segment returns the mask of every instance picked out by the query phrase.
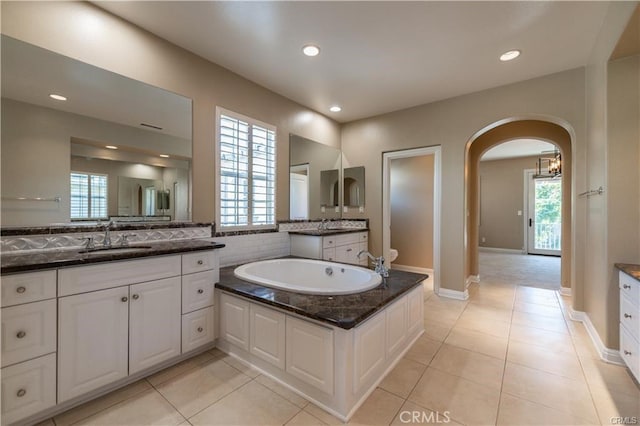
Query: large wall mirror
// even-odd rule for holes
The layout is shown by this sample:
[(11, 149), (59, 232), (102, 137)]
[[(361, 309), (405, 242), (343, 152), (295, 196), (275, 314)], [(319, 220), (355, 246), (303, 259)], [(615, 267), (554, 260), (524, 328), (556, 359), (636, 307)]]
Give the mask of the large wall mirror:
[(341, 218), (340, 192), (341, 150), (292, 134), (290, 138), (290, 220), (311, 220), (321, 218)]
[[(44, 225), (82, 220), (96, 220), (116, 217), (120, 220), (191, 220), (192, 103), (190, 99), (55, 53), (3, 35), (1, 40), (2, 68), (2, 226)], [(52, 99), (51, 94), (63, 95), (67, 100)]]

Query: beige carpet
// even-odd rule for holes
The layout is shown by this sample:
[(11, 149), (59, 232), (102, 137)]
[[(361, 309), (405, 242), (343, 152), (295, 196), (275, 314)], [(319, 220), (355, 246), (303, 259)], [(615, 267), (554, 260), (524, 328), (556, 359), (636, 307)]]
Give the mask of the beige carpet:
[(486, 252), (480, 251), (480, 277), (481, 283), (502, 283), (556, 290), (560, 288), (560, 275), (561, 261), (560, 257), (529, 255), (510, 253)]

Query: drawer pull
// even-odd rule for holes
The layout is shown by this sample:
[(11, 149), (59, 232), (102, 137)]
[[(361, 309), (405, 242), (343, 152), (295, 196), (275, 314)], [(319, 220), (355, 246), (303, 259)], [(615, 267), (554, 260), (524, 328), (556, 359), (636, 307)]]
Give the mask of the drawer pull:
[(627, 318), (632, 318), (632, 315), (625, 313), (624, 312), (624, 317)]
[(128, 297), (125, 296), (121, 298), (122, 303), (123, 302), (127, 302), (128, 301)]
[(632, 352), (625, 350), (624, 349), (624, 354), (628, 356), (632, 355)]
[(133, 296), (132, 294), (132, 298), (135, 300), (139, 299), (139, 295), (138, 294), (134, 294)]
[(354, 250), (351, 248), (350, 248), (346, 250), (346, 252), (350, 252)]
[(22, 331), (19, 331), (16, 335), (17, 338), (20, 339), (24, 338), (26, 336), (26, 332)]
[(197, 263), (199, 265), (203, 265), (204, 261), (203, 263), (203, 260), (198, 260)]
[(333, 241), (331, 240), (330, 239), (328, 243), (330, 244), (333, 244)]
[(26, 290), (27, 289), (23, 286), (19, 286), (21, 287), (17, 287), (16, 292), (20, 294), (24, 293)]
[(203, 289), (199, 289), (197, 290), (198, 294), (203, 294), (204, 292), (204, 290)]
[(197, 330), (199, 333), (203, 332), (203, 327), (198, 327)]
[(26, 395), (26, 390), (24, 389), (19, 389), (17, 392), (17, 397), (22, 397)]
[(631, 286), (627, 284), (623, 284), (623, 288), (626, 289), (630, 289), (631, 287)]

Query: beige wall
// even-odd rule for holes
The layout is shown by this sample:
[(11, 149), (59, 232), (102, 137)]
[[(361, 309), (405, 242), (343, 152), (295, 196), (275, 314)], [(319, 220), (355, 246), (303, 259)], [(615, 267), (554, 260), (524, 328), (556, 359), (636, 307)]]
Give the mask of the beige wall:
[(512, 117), (553, 117), (567, 123), (576, 133), (576, 149), (583, 149), (585, 124), (584, 119), (584, 70), (576, 69), (404, 110), (349, 123), (343, 126), (342, 137), (343, 151), (352, 163), (358, 163), (366, 166), (366, 216), (370, 218), (370, 248), (374, 254), (382, 251), (382, 217), (381, 212), (382, 152), (437, 145), (442, 146), (442, 194), (440, 266), (441, 287), (464, 292), (466, 278), (465, 202), (465, 154), (467, 143), (481, 130), (499, 121)]
[(425, 155), (416, 157), (392, 159), (390, 163), (391, 244), (391, 248), (398, 250), (399, 254), (394, 263), (399, 265), (431, 269), (433, 268), (433, 217), (434, 195), (434, 155)]
[(72, 2), (2, 2), (2, 33), (18, 39), (193, 99), (193, 221), (213, 221), (215, 216), (214, 198), (216, 181), (214, 163), (215, 129), (215, 107), (219, 106), (277, 126), (277, 219), (286, 219), (289, 213), (288, 196), (289, 181), (288, 158), (289, 147), (288, 134), (293, 133), (335, 147), (340, 147), (340, 129), (337, 122), (287, 99), (149, 33), (88, 3)]
[(524, 248), (524, 216), (518, 216), (518, 210), (524, 214), (526, 205), (524, 201), (524, 170), (534, 169), (538, 157), (523, 157), (516, 158), (486, 161), (481, 161), (479, 169), (480, 177), (480, 206), (479, 243), (480, 247), (487, 247), (520, 250)]
[[(618, 168), (619, 161), (624, 162), (625, 157), (638, 158), (638, 138), (629, 141), (623, 134), (633, 135), (633, 127), (638, 127), (638, 116), (620, 112), (627, 106), (633, 111), (637, 106), (638, 98), (620, 96), (620, 91), (637, 93), (637, 75), (613, 66), (612, 74), (626, 75), (629, 80), (615, 82), (608, 78), (608, 60), (637, 5), (633, 3), (613, 3), (597, 38), (586, 69), (586, 100), (587, 132), (585, 164), (585, 184), (583, 190), (604, 187), (604, 195), (578, 199), (577, 204), (584, 209), (584, 238), (576, 246), (580, 251), (576, 253), (583, 266), (582, 285), (574, 299), (574, 307), (587, 313), (605, 346), (612, 348), (618, 348), (618, 332), (619, 292), (613, 263), (620, 261), (620, 257), (634, 258), (636, 263), (640, 260), (638, 253), (625, 255), (611, 248), (637, 245), (637, 231), (628, 232), (627, 221), (613, 222), (619, 216), (618, 209), (626, 208), (629, 197), (638, 198), (638, 186), (632, 187), (627, 184), (621, 189), (620, 181), (637, 181), (637, 163), (633, 169)], [(617, 130), (619, 126), (632, 130)]]

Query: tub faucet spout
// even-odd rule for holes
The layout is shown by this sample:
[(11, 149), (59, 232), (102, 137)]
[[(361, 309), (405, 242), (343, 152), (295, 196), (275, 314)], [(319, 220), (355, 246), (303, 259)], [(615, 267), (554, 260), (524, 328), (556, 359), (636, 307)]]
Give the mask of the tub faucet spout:
[(372, 254), (365, 250), (361, 250), (357, 256), (359, 260), (363, 254), (367, 255), (371, 260), (374, 267), (375, 272), (379, 274), (384, 278), (389, 276), (388, 268), (384, 264), (385, 260), (383, 256), (378, 257), (374, 257)]

